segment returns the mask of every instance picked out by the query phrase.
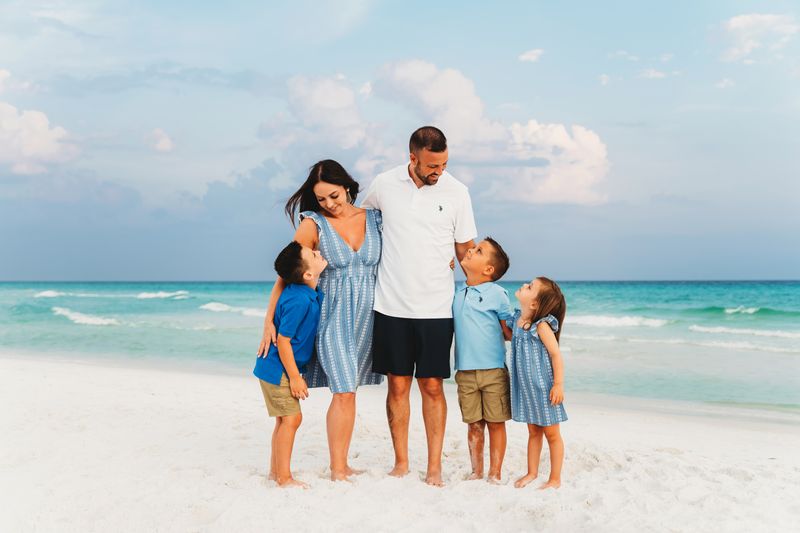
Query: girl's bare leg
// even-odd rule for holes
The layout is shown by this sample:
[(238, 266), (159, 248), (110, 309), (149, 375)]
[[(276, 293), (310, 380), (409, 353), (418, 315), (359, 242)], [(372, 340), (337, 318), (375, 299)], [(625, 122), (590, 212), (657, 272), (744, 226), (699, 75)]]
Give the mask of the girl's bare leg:
[(544, 428), (544, 435), (548, 442), (550, 454), (551, 469), (550, 473), (549, 480), (540, 487), (540, 489), (553, 488), (559, 488), (561, 483), (561, 473), (564, 455), (564, 446), (562, 438), (560, 434), (560, 427), (558, 423)]
[(528, 471), (526, 475), (518, 479), (515, 483), (515, 488), (521, 488), (526, 486), (538, 476), (538, 469), (542, 447), (543, 427), (532, 424), (528, 424), (529, 433), (527, 458), (528, 464)]

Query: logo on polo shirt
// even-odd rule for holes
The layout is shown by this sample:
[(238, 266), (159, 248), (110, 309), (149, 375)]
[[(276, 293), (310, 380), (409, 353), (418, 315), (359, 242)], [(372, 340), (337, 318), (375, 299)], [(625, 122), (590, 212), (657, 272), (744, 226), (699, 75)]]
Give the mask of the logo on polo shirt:
[(443, 207), (442, 205), (438, 205), (438, 209), (440, 213), (441, 212), (443, 211)]

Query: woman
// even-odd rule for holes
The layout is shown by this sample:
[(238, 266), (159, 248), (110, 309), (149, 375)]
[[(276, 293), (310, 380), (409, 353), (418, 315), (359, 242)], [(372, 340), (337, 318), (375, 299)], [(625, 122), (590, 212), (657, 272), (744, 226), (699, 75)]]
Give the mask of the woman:
[[(316, 356), (309, 365), (305, 377), (309, 387), (329, 386), (333, 396), (327, 415), (327, 427), (330, 455), (331, 480), (343, 480), (358, 472), (349, 467), (347, 458), (355, 420), (355, 392), (359, 385), (382, 383), (382, 376), (372, 372), (372, 341), (373, 307), (376, 273), (381, 251), (381, 216), (378, 210), (356, 208), (353, 204), (360, 187), (340, 164), (332, 160), (323, 160), (313, 166), (306, 181), (288, 200), (285, 210), (292, 222), (299, 207), (300, 221), (293, 239), (304, 246), (320, 251), (329, 264), (319, 279), (324, 296), (316, 344)], [(259, 350), (260, 355), (276, 339), (273, 318), (277, 301), (285, 285), (282, 279), (278, 277), (272, 291), (264, 326), (264, 334)]]

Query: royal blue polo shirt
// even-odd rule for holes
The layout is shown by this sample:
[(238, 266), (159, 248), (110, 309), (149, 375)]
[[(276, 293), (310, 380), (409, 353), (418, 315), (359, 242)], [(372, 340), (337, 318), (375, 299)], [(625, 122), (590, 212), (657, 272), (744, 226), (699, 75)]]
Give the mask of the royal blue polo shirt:
[(452, 306), (455, 332), (455, 370), (469, 370), (503, 368), (505, 364), (505, 344), (500, 321), (513, 317), (513, 313), (507, 291), (495, 282), (487, 282), (469, 287), (463, 282), (456, 290)]
[[(274, 323), (277, 334), (291, 339), (291, 343), (295, 361), (301, 373), (305, 371), (305, 366), (310, 360), (313, 354), (316, 334), (320, 317), (320, 307), (324, 296), (321, 290), (315, 290), (304, 284), (289, 284), (283, 290), (277, 304), (274, 319)], [(280, 359), (277, 347), (271, 343), (266, 357), (257, 358), (253, 374), (260, 379), (278, 386), (285, 369)]]

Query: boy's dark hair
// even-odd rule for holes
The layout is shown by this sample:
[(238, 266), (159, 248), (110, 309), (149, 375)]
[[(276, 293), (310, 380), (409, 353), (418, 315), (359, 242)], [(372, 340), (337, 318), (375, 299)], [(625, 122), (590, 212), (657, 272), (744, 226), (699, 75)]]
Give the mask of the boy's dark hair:
[(303, 275), (306, 270), (306, 264), (302, 256), (302, 245), (295, 241), (292, 241), (280, 252), (275, 260), (274, 265), (275, 270), (280, 277), (288, 284), (303, 284)]
[(492, 257), (489, 263), (494, 267), (494, 271), (492, 275), (492, 280), (495, 281), (499, 280), (508, 270), (510, 266), (510, 261), (507, 254), (497, 241), (488, 236), (483, 239), (491, 244), (493, 251)]
[(409, 148), (410, 152), (416, 154), (423, 149), (427, 149), (432, 152), (442, 153), (447, 149), (447, 141), (442, 131), (433, 126), (426, 126), (418, 129), (412, 133), (409, 143)]

